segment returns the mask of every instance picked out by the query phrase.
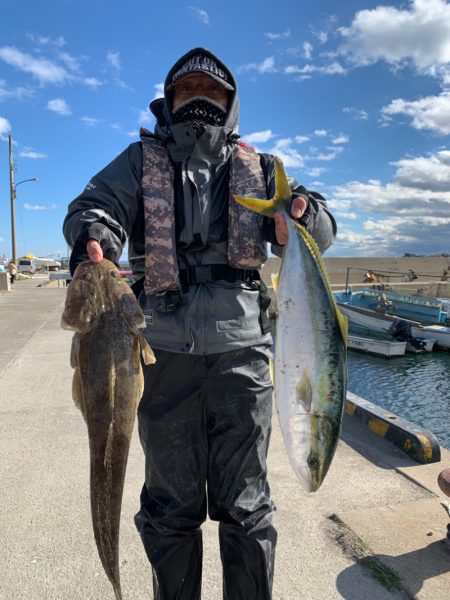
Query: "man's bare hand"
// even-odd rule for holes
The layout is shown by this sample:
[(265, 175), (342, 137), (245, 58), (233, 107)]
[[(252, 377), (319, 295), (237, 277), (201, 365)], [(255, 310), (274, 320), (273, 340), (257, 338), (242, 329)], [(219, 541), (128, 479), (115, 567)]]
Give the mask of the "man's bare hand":
[(89, 257), (89, 260), (94, 263), (100, 263), (103, 258), (103, 252), (101, 247), (99, 243), (95, 240), (91, 239), (92, 240), (88, 240), (86, 248), (87, 248), (87, 252)]
[[(275, 233), (278, 244), (285, 245), (287, 241), (288, 237), (288, 233), (284, 214), (278, 212), (275, 215)], [(291, 210), (291, 214), (294, 219), (299, 219), (304, 213), (308, 205), (308, 201), (304, 198), (300, 196), (293, 200)]]

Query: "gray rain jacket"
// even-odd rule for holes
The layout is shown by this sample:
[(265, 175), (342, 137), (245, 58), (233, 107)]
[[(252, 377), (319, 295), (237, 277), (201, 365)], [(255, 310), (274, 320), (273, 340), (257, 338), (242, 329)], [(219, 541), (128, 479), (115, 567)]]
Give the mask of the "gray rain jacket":
[[(157, 120), (155, 135), (166, 144), (174, 167), (175, 217), (178, 261), (180, 268), (227, 264), (229, 161), (231, 152), (238, 139), (237, 131), (239, 108), (236, 81), (225, 65), (207, 49), (195, 48), (178, 60), (168, 74), (165, 84), (165, 97), (152, 102), (150, 107)], [(259, 281), (236, 281), (217, 280), (191, 284), (180, 294), (164, 296), (139, 294), (139, 300), (146, 317), (146, 337), (151, 345), (168, 351), (207, 354), (225, 351), (253, 345), (270, 344), (272, 340), (266, 324), (267, 295), (264, 284)], [(127, 238), (129, 259), (138, 288), (144, 274), (144, 213), (141, 184), (142, 168), (142, 147), (135, 142), (90, 180), (85, 189), (69, 206), (63, 229), (68, 244), (72, 247), (71, 270), (82, 260), (87, 259), (86, 246), (88, 239), (95, 239), (101, 244), (106, 258), (118, 263)], [(230, 95), (226, 122), (223, 127), (208, 126), (198, 139), (190, 125), (171, 123), (170, 94), (167, 90), (173, 75), (190, 57), (203, 52), (225, 69), (234, 88)], [(335, 221), (327, 210), (325, 199), (319, 194), (307, 190), (291, 179), (292, 196), (305, 195), (308, 200), (308, 208), (301, 220), (323, 251), (331, 245), (336, 231)], [(261, 153), (260, 160), (267, 183), (267, 198), (274, 196), (274, 157)], [(274, 253), (280, 255), (282, 248), (276, 245), (273, 220), (267, 219), (264, 225), (264, 234)]]

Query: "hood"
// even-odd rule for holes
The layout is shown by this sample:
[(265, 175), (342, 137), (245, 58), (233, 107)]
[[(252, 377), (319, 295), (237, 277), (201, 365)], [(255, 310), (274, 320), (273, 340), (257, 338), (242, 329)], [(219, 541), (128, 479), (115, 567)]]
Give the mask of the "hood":
[[(170, 89), (174, 75), (176, 80), (188, 73), (197, 70), (201, 70), (218, 80), (223, 82), (229, 91), (229, 102), (226, 119), (224, 126), (228, 133), (237, 132), (239, 119), (239, 100), (237, 92), (237, 83), (232, 73), (226, 65), (214, 54), (210, 51), (202, 47), (198, 47), (191, 50), (178, 59), (169, 71), (164, 84), (164, 98), (159, 98), (150, 102), (150, 109), (156, 118), (157, 122), (155, 129), (156, 135), (167, 134), (172, 124), (171, 103), (171, 93)], [(193, 65), (189, 63), (190, 59), (199, 55), (202, 55), (203, 65), (200, 69), (196, 64)]]

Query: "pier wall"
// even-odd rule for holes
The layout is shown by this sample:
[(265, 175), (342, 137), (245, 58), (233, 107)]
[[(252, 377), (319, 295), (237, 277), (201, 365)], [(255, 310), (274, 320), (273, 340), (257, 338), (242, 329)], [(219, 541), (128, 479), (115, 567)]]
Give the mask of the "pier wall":
[[(363, 279), (364, 274), (368, 269), (383, 275), (382, 282), (398, 287), (411, 288), (418, 288), (420, 283), (431, 282), (438, 283), (445, 268), (450, 270), (450, 257), (327, 257), (323, 257), (333, 287), (345, 286), (348, 270), (349, 284), (364, 286)], [(270, 257), (264, 267), (262, 273), (267, 285), (271, 286), (271, 274), (279, 271), (280, 258)], [(418, 279), (408, 283), (406, 274), (411, 269), (418, 275)]]

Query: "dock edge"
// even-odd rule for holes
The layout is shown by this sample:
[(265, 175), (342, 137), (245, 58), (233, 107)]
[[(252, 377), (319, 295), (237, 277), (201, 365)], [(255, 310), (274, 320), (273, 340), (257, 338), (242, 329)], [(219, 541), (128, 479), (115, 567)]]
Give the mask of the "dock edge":
[(439, 462), (441, 458), (440, 446), (435, 436), (429, 431), (378, 406), (351, 392), (347, 392), (345, 411), (345, 416), (357, 419), (365, 424), (372, 432), (393, 444), (417, 462), (424, 464)]

